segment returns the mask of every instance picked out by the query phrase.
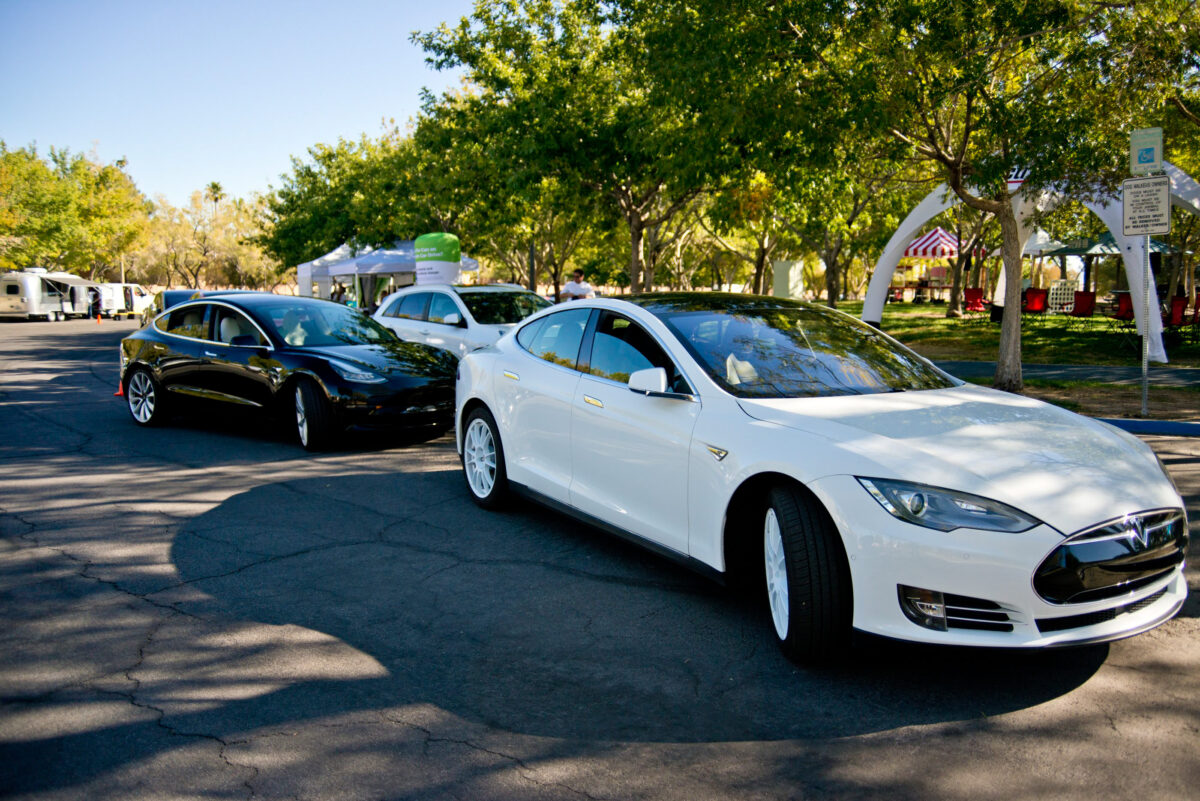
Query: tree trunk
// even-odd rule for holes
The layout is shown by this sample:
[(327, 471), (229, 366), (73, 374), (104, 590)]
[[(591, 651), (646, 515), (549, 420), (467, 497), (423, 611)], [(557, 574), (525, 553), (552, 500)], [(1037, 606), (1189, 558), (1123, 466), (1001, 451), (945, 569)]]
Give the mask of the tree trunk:
[(638, 214), (634, 213), (629, 216), (628, 221), (630, 236), (631, 255), (630, 260), (630, 287), (632, 293), (637, 294), (643, 291), (642, 286), (644, 239), (644, 222)]
[(825, 263), (825, 279), (828, 307), (836, 310), (841, 291), (841, 271), (837, 255), (826, 252), (822, 257)]
[(1001, 224), (1003, 267), (1006, 281), (1003, 313), (997, 363), (993, 384), (995, 388), (1012, 392), (1020, 392), (1023, 388), (1021, 353), (1021, 284), (1022, 264), (1017, 219), (1009, 203), (1003, 203), (997, 215)]
[(963, 277), (967, 264), (971, 258), (968, 253), (963, 253), (961, 250), (951, 265), (952, 277), (950, 297), (946, 313), (946, 318), (957, 318), (962, 316), (962, 291)]

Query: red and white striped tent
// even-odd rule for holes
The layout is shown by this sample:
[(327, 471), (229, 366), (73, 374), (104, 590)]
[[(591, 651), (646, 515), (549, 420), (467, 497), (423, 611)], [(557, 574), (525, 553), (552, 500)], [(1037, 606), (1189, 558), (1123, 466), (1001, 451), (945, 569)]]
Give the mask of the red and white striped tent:
[(959, 254), (959, 239), (939, 226), (931, 231), (915, 239), (904, 252), (904, 257), (917, 258), (953, 258)]

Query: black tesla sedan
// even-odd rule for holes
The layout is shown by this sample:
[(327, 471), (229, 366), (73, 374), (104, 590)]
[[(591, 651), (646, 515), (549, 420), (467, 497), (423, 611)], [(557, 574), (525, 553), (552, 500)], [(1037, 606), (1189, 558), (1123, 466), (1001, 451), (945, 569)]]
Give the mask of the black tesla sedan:
[(455, 358), (447, 352), (424, 344), (401, 341), (389, 330), (354, 309), (324, 300), (260, 293), (245, 293), (198, 298), (171, 307), (121, 343), (121, 388), (134, 421), (145, 426), (160, 424), (182, 396), (291, 414), (293, 409), (300, 442), (310, 451), (325, 448), (347, 427), (394, 428), (435, 434), (450, 427), (453, 423)]

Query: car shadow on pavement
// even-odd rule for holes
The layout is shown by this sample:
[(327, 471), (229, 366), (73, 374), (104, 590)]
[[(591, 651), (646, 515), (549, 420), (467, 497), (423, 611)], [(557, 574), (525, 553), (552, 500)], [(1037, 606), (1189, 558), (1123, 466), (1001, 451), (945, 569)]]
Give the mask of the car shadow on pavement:
[[(212, 597), (211, 603), (240, 619), (301, 626), (336, 637), (378, 660), (389, 676), (372, 695), (382, 703), (426, 703), (509, 731), (560, 738), (683, 742), (842, 737), (907, 726), (992, 716), (1040, 704), (1074, 690), (1096, 672), (1108, 654), (1107, 646), (1034, 653), (924, 647), (868, 639), (841, 666), (819, 669), (796, 667), (780, 655), (758, 599), (726, 590), (672, 563), (565, 517), (521, 501), (499, 514), (480, 511), (470, 502), (456, 470), (401, 475), (361, 475), (263, 486), (237, 496), (181, 528), (174, 541), (173, 560), (183, 579)], [(305, 523), (303, 532), (271, 525), (271, 511), (284, 502)], [(351, 706), (363, 703), (360, 689), (346, 695)]]
[[(457, 469), (325, 477), (266, 484), (240, 494), (177, 528), (170, 555), (179, 575), (137, 590), (147, 601), (178, 611), (141, 647), (138, 664), (123, 674), (137, 688), (127, 697), (144, 719), (0, 746), (0, 784), (15, 792), (74, 786), (199, 738), (227, 750), (256, 732), (290, 732), (308, 723), (362, 716), (434, 735), (407, 717), (427, 709), (477, 734), (455, 736), (536, 738), (547, 759), (593, 752), (614, 743), (725, 743), (759, 741), (823, 741), (928, 724), (962, 722), (966, 726), (1062, 697), (1089, 680), (1107, 659), (1108, 646), (1035, 653), (941, 649), (867, 640), (839, 667), (816, 669), (791, 665), (775, 646), (766, 611), (756, 598), (729, 591), (663, 559), (556, 513), (520, 501), (502, 513), (486, 513), (471, 504)], [(397, 747), (382, 739), (353, 746), (381, 751)]]

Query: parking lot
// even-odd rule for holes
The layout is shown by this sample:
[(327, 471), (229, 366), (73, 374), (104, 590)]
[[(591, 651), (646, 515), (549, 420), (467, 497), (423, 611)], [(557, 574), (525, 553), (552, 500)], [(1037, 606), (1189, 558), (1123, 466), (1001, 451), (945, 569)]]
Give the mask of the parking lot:
[[(950, 650), (864, 640), (847, 665), (821, 670), (797, 668), (779, 655), (759, 600), (728, 591), (661, 559), (556, 513), (521, 503), (497, 515), (470, 503), (450, 436), (417, 446), (357, 435), (345, 450), (310, 457), (286, 428), (252, 414), (183, 419), (161, 430), (135, 427), (116, 391), (118, 342), (134, 323), (0, 323), (0, 639), (0, 796), (43, 799), (294, 798), (862, 799), (1193, 798), (1200, 781), (1200, 583), (1194, 535), (1188, 576), (1192, 594), (1179, 617), (1153, 632), (1117, 643), (1039, 653)], [(1200, 517), (1200, 439), (1150, 438), (1186, 497), (1193, 526)]]

